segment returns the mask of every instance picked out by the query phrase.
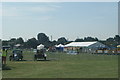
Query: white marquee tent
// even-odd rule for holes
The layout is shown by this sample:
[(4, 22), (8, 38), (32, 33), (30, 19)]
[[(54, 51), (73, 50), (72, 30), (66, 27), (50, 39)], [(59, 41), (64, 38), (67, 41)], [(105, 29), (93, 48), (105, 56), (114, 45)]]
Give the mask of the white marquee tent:
[(93, 41), (95, 42), (72, 42), (66, 45), (65, 44), (65, 48), (71, 48), (69, 47), (75, 48), (73, 47), (81, 48), (81, 51), (84, 52), (95, 52), (97, 49), (102, 48), (109, 48), (107, 46), (97, 41)]
[(64, 46), (67, 47), (87, 47), (97, 42), (72, 42)]

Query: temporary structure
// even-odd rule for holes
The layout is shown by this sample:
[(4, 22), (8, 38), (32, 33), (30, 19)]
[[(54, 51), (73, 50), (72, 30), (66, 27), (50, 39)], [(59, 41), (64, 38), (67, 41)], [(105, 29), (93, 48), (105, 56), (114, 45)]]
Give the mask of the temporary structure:
[(120, 45), (117, 45), (117, 47), (120, 47)]
[(120, 53), (120, 45), (118, 45), (117, 48), (117, 53)]
[(60, 44), (55, 46), (56, 48), (56, 50), (61, 51), (65, 50), (64, 49), (64, 45)]
[(64, 45), (60, 44), (58, 45), (55, 46), (57, 47), (64, 47)]
[(44, 48), (44, 46), (45, 45), (41, 44), (37, 46), (38, 51), (39, 50)]
[(103, 48), (109, 48), (107, 46), (97, 41), (92, 41), (94, 42), (72, 42), (66, 45), (65, 44), (65, 49), (69, 50), (70, 49), (74, 50), (78, 49), (82, 52), (94, 52), (98, 49)]
[(87, 47), (97, 42), (72, 42), (64, 46), (67, 47)]
[(21, 44), (17, 44), (14, 46), (18, 47), (22, 45)]

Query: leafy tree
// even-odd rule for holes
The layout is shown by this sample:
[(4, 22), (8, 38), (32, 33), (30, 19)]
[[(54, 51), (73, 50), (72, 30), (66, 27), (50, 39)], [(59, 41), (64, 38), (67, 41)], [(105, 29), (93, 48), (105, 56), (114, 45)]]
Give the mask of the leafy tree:
[(99, 40), (96, 36), (94, 39), (95, 41), (99, 41)]
[(5, 40), (4, 41), (3, 40), (1, 44), (3, 45), (1, 46), (8, 46), (9, 45), (9, 41)]
[(114, 46), (115, 42), (114, 44), (114, 38), (110, 37), (107, 39), (106, 40), (106, 45), (111, 46), (111, 47)]
[(85, 40), (77, 38), (75, 41), (76, 42), (83, 42)]
[(99, 39), (90, 37), (86, 37), (85, 36), (84, 41), (99, 41), (97, 40)]
[(44, 47), (48, 48), (53, 46), (57, 44), (57, 41), (55, 39), (54, 41), (50, 41), (45, 44), (46, 46)]
[(37, 35), (38, 43), (40, 44), (44, 44), (48, 42), (49, 42), (49, 37), (45, 35), (47, 34), (44, 33), (40, 33)]
[(46, 48), (48, 48), (54, 45), (52, 43), (51, 41), (47, 41), (49, 42), (45, 42), (44, 44)]
[(111, 47), (115, 47), (119, 44), (120, 40), (119, 42), (120, 38), (119, 35), (116, 35), (114, 38), (110, 37), (107, 39), (106, 40), (106, 45), (110, 46)]
[(111, 42), (115, 41), (113, 40), (115, 39), (111, 37), (107, 39), (106, 40), (106, 41)]
[(57, 44), (64, 44), (68, 41), (64, 38), (66, 37), (62, 37), (58, 39)]
[(24, 42), (23, 38), (19, 37), (16, 41), (16, 44), (23, 44)]
[(30, 38), (32, 39), (28, 39), (27, 43), (26, 41), (24, 45), (26, 48), (37, 48), (38, 42), (35, 38)]
[(116, 41), (116, 45), (120, 44), (120, 36), (119, 35), (115, 35), (114, 40)]
[(57, 41), (55, 40), (51, 42), (53, 43), (52, 44), (53, 46), (57, 44)]
[(10, 39), (8, 44), (8, 46), (9, 44), (12, 49), (16, 43), (16, 38), (11, 38), (13, 39)]
[(12, 38), (8, 41), (13, 42), (17, 41), (16, 40), (16, 38)]

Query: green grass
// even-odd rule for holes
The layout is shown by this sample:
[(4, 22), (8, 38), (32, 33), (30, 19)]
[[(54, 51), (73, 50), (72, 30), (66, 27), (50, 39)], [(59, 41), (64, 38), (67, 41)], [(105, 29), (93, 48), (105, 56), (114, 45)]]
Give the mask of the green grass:
[(4, 70), (3, 73), (3, 78), (117, 78), (118, 76), (118, 56), (114, 55), (101, 55), (87, 54), (71, 55), (63, 53), (48, 53), (47, 52), (48, 56), (47, 58), (51, 60), (49, 61), (33, 61), (33, 52), (28, 51), (24, 51), (24, 59), (29, 61), (7, 61), (7, 65), (11, 67), (13, 69), (11, 70)]

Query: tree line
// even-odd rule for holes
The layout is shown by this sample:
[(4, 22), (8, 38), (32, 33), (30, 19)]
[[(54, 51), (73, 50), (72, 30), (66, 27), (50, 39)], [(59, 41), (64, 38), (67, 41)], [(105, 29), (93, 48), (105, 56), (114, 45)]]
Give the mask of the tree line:
[[(26, 41), (24, 41), (22, 37), (16, 38), (12, 38), (9, 40), (2, 40), (2, 46), (11, 46), (9, 47), (14, 48), (15, 45), (20, 44), (21, 46), (21, 48), (32, 48), (36, 49), (39, 44), (41, 44), (45, 45), (46, 48), (51, 47), (55, 45), (62, 44), (64, 45), (69, 43), (72, 42), (73, 42), (73, 41), (69, 41), (64, 37), (57, 38), (59, 39), (57, 40), (50, 41), (49, 37), (44, 33), (38, 33), (37, 38), (38, 39), (34, 38), (31, 38)], [(74, 40), (75, 43), (76, 42), (83, 42), (94, 41), (98, 41), (110, 47), (116, 47), (119, 43), (120, 45), (120, 36), (119, 35), (115, 35), (115, 37), (109, 37), (108, 39), (104, 40), (99, 40), (96, 36), (95, 38), (91, 37), (78, 38)]]

